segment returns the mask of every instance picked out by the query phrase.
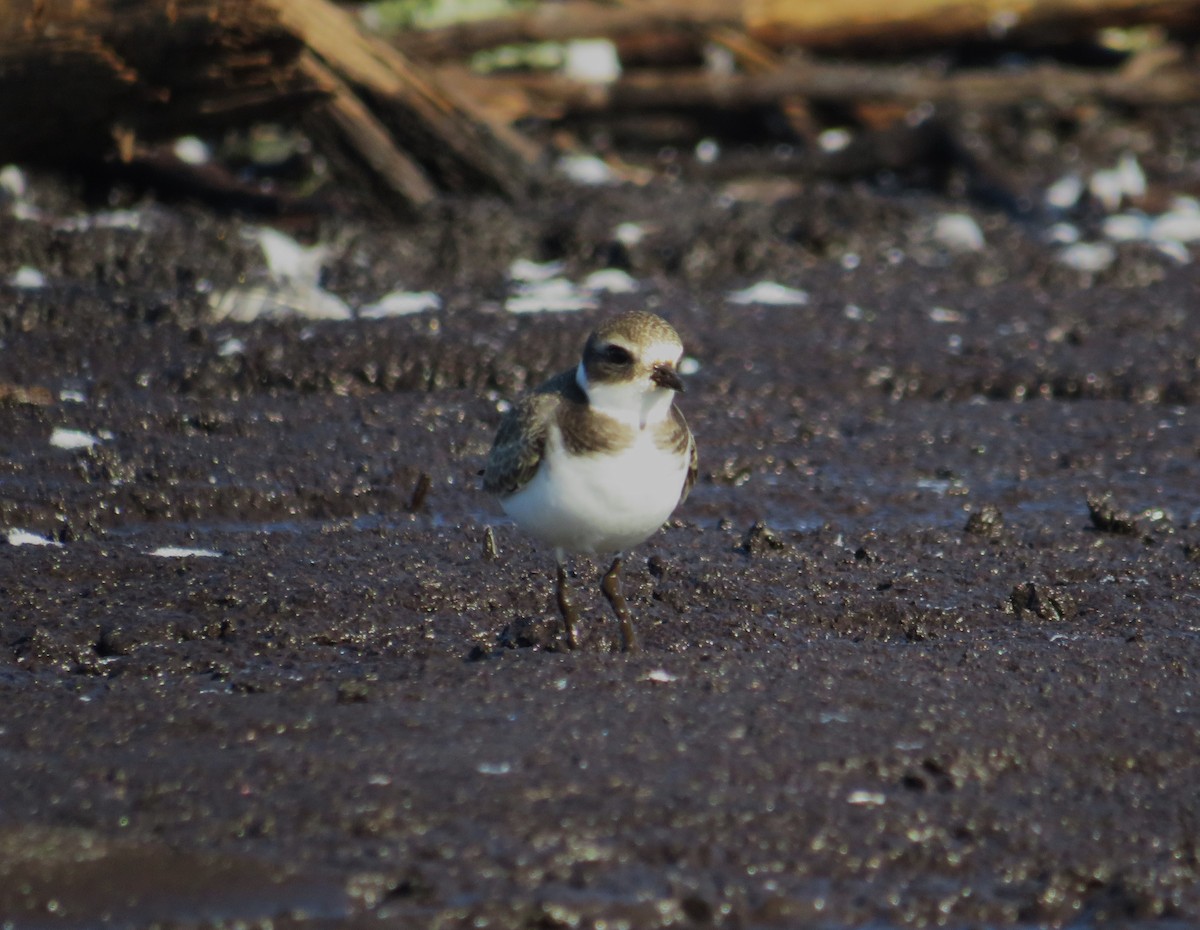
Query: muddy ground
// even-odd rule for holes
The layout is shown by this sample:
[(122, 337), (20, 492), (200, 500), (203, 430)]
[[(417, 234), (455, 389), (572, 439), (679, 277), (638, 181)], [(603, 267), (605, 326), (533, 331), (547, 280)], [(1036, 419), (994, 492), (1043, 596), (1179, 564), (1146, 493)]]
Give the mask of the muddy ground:
[[(326, 286), (355, 306), (398, 287), (437, 291), (442, 310), (376, 321), (215, 321), (213, 296), (266, 278), (246, 220), (137, 194), (133, 218), (66, 224), (101, 211), (66, 181), (32, 178), (36, 216), (0, 215), (0, 278), (35, 267), (46, 283), (0, 290), (0, 857), (0, 923), (5, 927), (480, 927), (1190, 925), (1200, 922), (1200, 297), (1196, 266), (1143, 243), (1119, 244), (1112, 266), (1089, 274), (1061, 264), (1044, 231), (1064, 217), (1092, 236), (1104, 212), (1085, 204), (1061, 218), (1032, 207), (1055, 176), (1112, 165), (1123, 150), (1140, 154), (1154, 197), (1200, 189), (1200, 132), (1166, 117), (1087, 146), (1007, 153), (1018, 211), (906, 177), (858, 180), (675, 177), (642, 189), (549, 187), (530, 205), (448, 202), (412, 225), (326, 218)], [(598, 565), (574, 567), (587, 612), (584, 649), (569, 654), (554, 642), (551, 557), (515, 532), (477, 482), (504, 400), (569, 364), (594, 320), (627, 306), (649, 306), (675, 323), (698, 367), (681, 402), (701, 445), (700, 483), (669, 525), (630, 557), (626, 583), (645, 649), (635, 657), (611, 652), (617, 629), (594, 585)], [(519, 316), (504, 311), (507, 269), (514, 259), (563, 260), (567, 278), (615, 265), (638, 279), (638, 293), (600, 296), (596, 310)], [(766, 279), (806, 290), (805, 305), (740, 306), (727, 294)], [(986, 236), (981, 251), (957, 251), (931, 234), (945, 212), (970, 214)], [(74, 450), (51, 444), (55, 428), (82, 431), (97, 442)], [(488, 525), (500, 544), (495, 560), (483, 548)], [(640, 243), (613, 230), (640, 223)]]

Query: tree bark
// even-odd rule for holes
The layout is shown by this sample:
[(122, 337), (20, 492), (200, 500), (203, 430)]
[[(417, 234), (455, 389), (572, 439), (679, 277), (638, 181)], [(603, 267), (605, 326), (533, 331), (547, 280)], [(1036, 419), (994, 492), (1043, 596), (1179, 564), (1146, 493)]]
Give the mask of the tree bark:
[(108, 0), (13, 0), (0, 6), (0, 126), (0, 161), (74, 162), (98, 158), (115, 151), (115, 138), (132, 134), (139, 139), (163, 139), (187, 133), (202, 133), (271, 116), (281, 119), (311, 105), (318, 94), (294, 65), (303, 45), (268, 11), (240, 0), (146, 0), (116, 4)]
[(409, 207), (427, 202), (440, 190), (490, 189), (516, 198), (524, 192), (537, 151), (506, 124), (462, 100), (386, 44), (364, 34), (350, 14), (325, 0), (12, 0), (0, 3), (0, 136), (0, 161), (70, 164), (134, 155), (139, 145), (189, 134), (213, 134), (262, 119), (296, 123), (302, 116), (321, 125), (320, 137), (340, 150), (336, 163), (364, 174), (384, 198)]

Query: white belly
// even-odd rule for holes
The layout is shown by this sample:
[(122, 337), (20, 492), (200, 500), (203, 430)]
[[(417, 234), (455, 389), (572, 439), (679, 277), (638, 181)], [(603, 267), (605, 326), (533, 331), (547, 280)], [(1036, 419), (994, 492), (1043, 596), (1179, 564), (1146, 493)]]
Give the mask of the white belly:
[(557, 431), (552, 429), (545, 454), (534, 478), (524, 488), (502, 500), (502, 507), (521, 529), (546, 543), (573, 553), (596, 554), (623, 551), (643, 541), (662, 526), (678, 503), (687, 469), (687, 458), (663, 452), (654, 445), (649, 430), (642, 430), (633, 445), (617, 455), (567, 456)]

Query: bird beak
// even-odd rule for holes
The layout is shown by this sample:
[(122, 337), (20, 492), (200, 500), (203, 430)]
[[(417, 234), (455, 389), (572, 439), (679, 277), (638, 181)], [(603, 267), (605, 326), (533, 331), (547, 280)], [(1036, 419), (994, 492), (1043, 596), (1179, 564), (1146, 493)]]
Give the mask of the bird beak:
[(679, 392), (684, 392), (684, 384), (674, 367), (668, 364), (659, 364), (654, 366), (651, 375), (651, 381), (660, 388), (667, 388)]

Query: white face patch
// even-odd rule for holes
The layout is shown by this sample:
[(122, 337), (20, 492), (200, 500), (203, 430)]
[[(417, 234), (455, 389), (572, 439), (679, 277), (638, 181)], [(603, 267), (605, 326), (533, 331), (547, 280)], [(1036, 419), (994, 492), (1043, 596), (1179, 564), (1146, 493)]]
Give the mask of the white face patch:
[(581, 361), (576, 370), (576, 382), (588, 397), (589, 405), (595, 410), (640, 430), (650, 424), (662, 422), (668, 415), (676, 392), (656, 385), (648, 378), (622, 382), (590, 384), (584, 366)]

